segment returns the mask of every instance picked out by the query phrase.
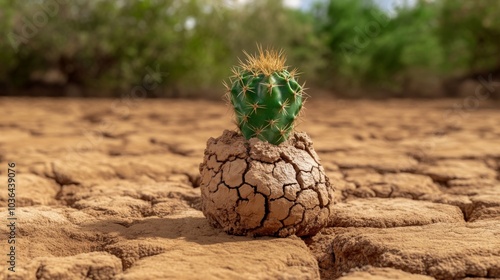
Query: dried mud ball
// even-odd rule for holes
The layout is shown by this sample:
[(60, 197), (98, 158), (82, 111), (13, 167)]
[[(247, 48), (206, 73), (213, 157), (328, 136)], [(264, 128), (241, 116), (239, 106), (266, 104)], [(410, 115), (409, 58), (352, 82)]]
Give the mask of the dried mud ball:
[(272, 236), (284, 237), (294, 234), (298, 236), (309, 236), (315, 234), (326, 225), (333, 205), (333, 196), (334, 192), (314, 150), (310, 138), (304, 133), (292, 133), (289, 139), (278, 146), (253, 138), (247, 141), (238, 133), (226, 130), (218, 139), (209, 138), (203, 162), (200, 166), (201, 177), (202, 211), (213, 226), (220, 227), (228, 233), (237, 235)]

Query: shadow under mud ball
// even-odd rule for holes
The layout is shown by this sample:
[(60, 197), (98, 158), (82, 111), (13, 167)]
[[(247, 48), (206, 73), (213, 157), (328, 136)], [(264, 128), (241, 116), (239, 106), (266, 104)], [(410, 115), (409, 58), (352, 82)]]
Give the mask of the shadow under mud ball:
[(317, 155), (312, 146), (312, 142), (306, 133), (293, 132), (288, 140), (277, 146), (254, 138), (247, 140), (237, 132), (225, 130), (221, 137), (208, 139), (203, 162), (200, 166), (201, 177), (202, 211), (213, 226), (221, 228), (228, 233), (238, 235), (271, 236), (285, 237), (290, 235), (305, 236), (314, 235), (327, 224), (334, 202), (334, 190), (331, 186)]

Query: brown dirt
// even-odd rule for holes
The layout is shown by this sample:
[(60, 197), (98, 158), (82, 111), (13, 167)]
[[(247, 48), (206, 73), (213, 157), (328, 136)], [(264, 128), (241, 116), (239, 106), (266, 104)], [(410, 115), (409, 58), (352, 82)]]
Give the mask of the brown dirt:
[[(500, 278), (500, 105), (481, 100), (480, 107), (447, 111), (456, 104), (465, 104), (463, 100), (417, 101), (411, 100), (364, 101), (313, 100), (309, 103), (304, 125), (298, 128), (308, 133), (338, 199), (328, 226), (313, 237), (301, 239), (294, 236), (283, 238), (233, 236), (211, 226), (201, 211), (201, 199), (199, 165), (203, 160), (207, 139), (219, 136), (224, 129), (233, 127), (227, 109), (218, 102), (173, 100), (62, 100), (1, 98), (0, 106), (0, 184), (4, 184), (0, 193), (0, 217), (6, 221), (6, 180), (7, 162), (17, 162), (17, 272), (8, 274), (6, 268), (7, 242), (0, 243), (0, 279), (310, 279), (343, 277), (349, 279), (426, 279), (424, 275), (440, 279), (475, 278), (479, 277)], [(2, 226), (0, 236), (8, 236), (7, 227)]]
[(215, 227), (219, 227), (230, 234), (260, 236), (275, 236), (286, 237), (294, 234), (299, 237), (316, 235), (328, 223), (334, 202), (334, 191), (315, 151), (311, 139), (304, 132), (294, 132), (287, 141), (276, 146), (255, 138), (246, 141), (242, 135), (234, 131), (225, 130), (221, 137), (208, 139), (203, 162), (200, 166), (201, 180), (200, 184), (203, 213)]

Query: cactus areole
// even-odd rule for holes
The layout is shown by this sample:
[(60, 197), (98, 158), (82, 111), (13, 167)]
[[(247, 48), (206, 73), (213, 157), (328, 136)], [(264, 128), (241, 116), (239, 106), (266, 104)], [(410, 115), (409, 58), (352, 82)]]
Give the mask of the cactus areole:
[(238, 66), (233, 68), (233, 75), (230, 79), (230, 85), (226, 84), (226, 97), (234, 109), (237, 124), (241, 132), (246, 139), (254, 137), (272, 144), (277, 145), (287, 140), (294, 127), (295, 122), (302, 108), (304, 100), (304, 88), (295, 80), (297, 73), (296, 69), (289, 72), (286, 66), (283, 51), (264, 50), (259, 46), (257, 55), (250, 55), (245, 52), (247, 59)]

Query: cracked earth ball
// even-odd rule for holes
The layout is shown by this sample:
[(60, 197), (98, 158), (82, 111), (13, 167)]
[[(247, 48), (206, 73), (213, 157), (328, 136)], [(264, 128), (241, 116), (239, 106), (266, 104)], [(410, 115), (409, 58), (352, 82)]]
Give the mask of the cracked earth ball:
[(310, 139), (305, 133), (293, 132), (288, 140), (279, 145), (274, 145), (255, 138), (248, 140), (236, 132), (226, 130), (219, 138), (208, 140), (203, 162), (200, 166), (201, 177), (202, 211), (213, 226), (221, 228), (228, 233), (237, 235), (272, 236), (284, 237), (294, 234), (298, 236), (310, 236), (315, 234), (326, 225), (333, 205), (334, 192), (314, 150)]

